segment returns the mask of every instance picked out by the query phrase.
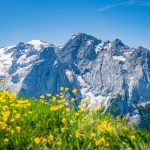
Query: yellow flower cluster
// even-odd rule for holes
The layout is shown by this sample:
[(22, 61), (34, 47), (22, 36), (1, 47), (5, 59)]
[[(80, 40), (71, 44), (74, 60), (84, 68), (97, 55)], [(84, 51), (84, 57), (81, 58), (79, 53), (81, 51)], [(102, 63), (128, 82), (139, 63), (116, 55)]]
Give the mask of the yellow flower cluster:
[[(77, 94), (77, 89), (70, 90), (69, 88), (61, 87), (60, 90), (61, 92), (55, 96), (50, 93), (43, 95), (39, 96), (39, 101), (25, 99), (23, 100), (17, 100), (15, 93), (9, 93), (6, 91), (0, 91), (0, 135), (2, 135), (2, 139), (0, 136), (0, 144), (3, 144), (7, 147), (8, 144), (13, 141), (18, 150), (19, 149), (19, 145), (24, 146), (24, 143), (21, 145), (22, 138), (25, 138), (25, 134), (27, 137), (27, 141), (29, 149), (39, 149), (43, 148), (48, 149), (57, 149), (61, 148), (64, 149), (67, 147), (62, 147), (68, 144), (67, 142), (75, 141), (79, 147), (71, 148), (69, 149), (81, 149), (79, 143), (86, 145), (90, 144), (92, 146), (91, 149), (100, 148), (104, 149), (107, 147), (112, 148), (108, 145), (113, 145), (112, 141), (118, 138), (112, 140), (111, 138), (117, 136), (116, 131), (122, 134), (125, 132), (129, 133), (128, 128), (125, 124), (122, 124), (118, 121), (101, 117), (102, 115), (101, 110), (101, 106), (97, 106), (94, 110), (90, 108), (91, 102), (90, 100), (81, 100), (80, 104), (76, 105), (76, 98), (66, 98), (66, 92), (72, 92), (74, 97)], [(132, 131), (123, 142), (125, 143), (128, 139), (133, 142), (136, 141), (136, 135)], [(131, 145), (127, 144), (122, 148), (128, 150), (132, 150)], [(83, 106), (87, 105), (88, 109)], [(83, 143), (86, 142), (86, 144)]]
[(7, 136), (2, 140), (6, 143), (10, 142), (9, 141), (9, 136), (10, 136), (15, 133), (16, 134), (20, 134), (22, 129), (18, 122), (20, 121), (20, 118), (22, 118), (21, 113), (22, 112), (27, 109), (30, 108), (31, 104), (29, 100), (16, 100), (16, 94), (14, 93), (10, 93), (7, 91), (1, 91), (0, 94), (0, 109), (0, 131), (1, 133), (1, 129)]
[(55, 111), (63, 108), (65, 106), (61, 105), (55, 105), (57, 106), (52, 106), (50, 107), (50, 111)]
[(106, 131), (110, 133), (111, 135), (113, 131), (113, 126), (106, 120), (105, 120), (103, 121), (97, 125), (97, 127), (98, 131), (102, 132)]

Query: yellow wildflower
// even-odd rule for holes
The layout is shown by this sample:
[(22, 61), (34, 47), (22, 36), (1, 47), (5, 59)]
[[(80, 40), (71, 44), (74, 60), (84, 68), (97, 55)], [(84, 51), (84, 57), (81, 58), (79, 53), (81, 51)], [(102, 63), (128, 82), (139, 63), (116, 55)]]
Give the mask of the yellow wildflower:
[(52, 98), (52, 102), (56, 102), (56, 97), (54, 95)]
[(13, 110), (13, 113), (17, 113), (17, 111), (15, 110)]
[(72, 93), (77, 93), (77, 89), (75, 87), (72, 91)]
[(101, 106), (97, 106), (96, 108), (96, 112), (97, 111), (101, 110)]
[(89, 107), (88, 111), (91, 112), (94, 110), (90, 108)]
[(61, 106), (51, 106), (50, 109), (50, 111), (55, 111), (61, 108)]
[(65, 88), (65, 91), (68, 92), (69, 88)]
[(10, 141), (8, 140), (10, 139), (6, 138), (2, 140), (5, 142), (3, 143), (8, 143)]
[(84, 108), (80, 105), (78, 105), (78, 108), (80, 109)]
[(71, 102), (74, 102), (76, 100), (73, 98), (71, 98)]
[(5, 82), (5, 80), (0, 80), (0, 84), (1, 83)]
[(48, 105), (48, 102), (43, 103), (46, 105)]
[(47, 138), (42, 138), (42, 142), (45, 143), (47, 143)]
[(31, 103), (27, 103), (26, 106), (29, 107), (31, 106)]
[(21, 129), (21, 127), (17, 126), (16, 127), (16, 132), (19, 133), (20, 133)]
[(57, 144), (59, 146), (63, 145), (62, 144), (62, 141), (58, 141)]
[(126, 126), (122, 126), (123, 131), (124, 130), (127, 130), (127, 127)]
[(79, 113), (77, 112), (73, 113), (76, 115), (74, 116), (79, 116)]
[(29, 111), (28, 114), (32, 114), (32, 111)]
[(87, 104), (90, 105), (91, 103), (90, 99), (89, 101), (88, 99)]
[(40, 99), (44, 99), (44, 95), (42, 95), (41, 94)]
[(53, 134), (52, 136), (51, 133), (48, 137), (49, 140), (52, 141), (54, 140)]
[(109, 123), (107, 122), (109, 121), (104, 120), (106, 121), (103, 121), (99, 124), (97, 125), (97, 129), (102, 132), (107, 131), (111, 134), (113, 132), (113, 128), (111, 124)]
[(61, 120), (63, 124), (66, 124), (67, 122), (66, 118), (62, 118), (62, 120)]
[(82, 107), (79, 112), (82, 112), (80, 113), (84, 112), (85, 109)]
[(40, 99), (40, 103), (42, 103), (43, 105), (44, 101), (43, 99), (42, 99)]
[(39, 137), (35, 137), (37, 138), (34, 138), (34, 142), (37, 144), (41, 143), (40, 142), (40, 138)]
[(53, 95), (49, 93), (48, 92), (47, 96), (50, 97)]
[(106, 130), (111, 134), (113, 131), (113, 127), (112, 126), (108, 124), (107, 129)]
[(67, 113), (70, 112), (70, 108), (67, 107), (66, 110)]
[(19, 119), (20, 118), (20, 114), (18, 112), (15, 116), (16, 119)]
[(6, 123), (2, 122), (0, 122), (0, 125), (1, 129), (4, 129), (2, 130), (6, 129), (7, 125)]
[(64, 87), (60, 87), (60, 91), (64, 91)]
[(62, 95), (59, 96), (61, 100), (62, 99), (65, 97)]
[(79, 129), (75, 131), (75, 137), (78, 138), (80, 137), (80, 130)]
[(135, 140), (136, 139), (134, 135), (131, 135), (130, 138), (131, 140)]
[(14, 130), (12, 128), (10, 131), (11, 134), (14, 134)]
[(61, 132), (64, 133), (65, 132), (65, 128), (61, 128)]
[(90, 132), (90, 138), (91, 140), (95, 138), (96, 136), (96, 134), (92, 132), (91, 134)]
[(7, 110), (8, 108), (8, 106), (6, 105), (4, 105), (1, 107), (3, 111)]
[(102, 145), (105, 145), (105, 138), (103, 137), (99, 139), (95, 142), (96, 147), (97, 146)]

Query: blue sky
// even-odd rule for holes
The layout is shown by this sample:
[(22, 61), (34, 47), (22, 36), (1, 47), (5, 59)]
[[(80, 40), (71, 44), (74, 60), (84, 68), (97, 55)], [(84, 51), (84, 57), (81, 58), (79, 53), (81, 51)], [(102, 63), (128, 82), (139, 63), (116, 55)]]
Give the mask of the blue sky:
[(75, 33), (82, 32), (95, 36), (103, 40), (112, 40), (118, 38), (128, 45), (132, 47), (136, 47), (140, 45), (149, 49), (150, 49), (150, 0), (0, 0), (0, 47), (7, 45), (17, 44), (19, 41), (25, 42), (29, 41), (33, 39), (41, 39), (47, 41), (56, 45), (61, 45), (65, 44), (70, 37)]

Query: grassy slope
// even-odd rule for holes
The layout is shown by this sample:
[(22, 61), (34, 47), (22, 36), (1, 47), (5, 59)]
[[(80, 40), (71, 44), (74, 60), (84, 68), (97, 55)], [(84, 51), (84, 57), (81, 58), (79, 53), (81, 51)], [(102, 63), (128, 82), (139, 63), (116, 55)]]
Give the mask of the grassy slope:
[[(68, 107), (67, 103), (63, 96), (63, 92), (53, 98), (50, 94), (48, 96), (51, 101), (49, 102), (44, 102), (44, 97), (42, 96), (40, 101), (30, 100), (16, 100), (14, 94), (11, 94), (5, 91), (0, 92), (0, 149), (40, 149), (63, 149), (74, 150), (79, 149), (88, 150), (99, 149), (106, 150), (104, 149), (119, 150), (130, 150), (134, 149), (139, 150), (150, 150), (150, 133), (147, 131), (142, 131), (135, 129), (129, 125), (123, 120), (118, 117), (117, 119), (113, 119), (108, 115), (102, 115), (100, 108), (98, 106), (97, 111), (85, 110), (80, 106), (76, 109), (73, 107), (74, 103), (72, 98), (72, 105)], [(84, 103), (84, 101), (81, 102)]]

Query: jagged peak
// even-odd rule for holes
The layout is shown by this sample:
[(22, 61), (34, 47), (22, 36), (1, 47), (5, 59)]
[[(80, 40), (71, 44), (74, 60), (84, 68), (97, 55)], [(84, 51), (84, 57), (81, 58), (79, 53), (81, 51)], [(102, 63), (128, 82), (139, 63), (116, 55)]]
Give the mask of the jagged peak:
[(19, 48), (21, 50), (26, 48), (26, 44), (22, 42), (21, 42), (16, 46), (17, 50)]
[(48, 42), (41, 40), (32, 40), (26, 43), (29, 44), (34, 44), (32, 45), (37, 44), (47, 44)]
[(71, 39), (74, 39), (75, 37), (84, 36), (89, 36), (85, 33), (78, 32), (78, 33), (72, 35)]
[(141, 46), (138, 46), (137, 49), (142, 50), (149, 50)]
[(49, 43), (45, 41), (39, 40), (32, 40), (26, 43), (27, 44), (33, 45), (35, 49), (39, 50), (43, 47), (48, 47), (49, 45)]
[(73, 34), (70, 39), (71, 40), (79, 39), (90, 40), (95, 40), (93, 39), (100, 41), (101, 43), (101, 40), (91, 35), (85, 33), (79, 32), (80, 33)]
[(121, 41), (121, 40), (117, 38), (118, 39), (116, 39), (113, 41), (112, 42), (113, 45), (116, 46), (121, 46), (121, 47), (126, 45)]
[(135, 51), (135, 53), (146, 53), (144, 54), (150, 53), (150, 50), (147, 49), (141, 46), (137, 47), (137, 49)]

